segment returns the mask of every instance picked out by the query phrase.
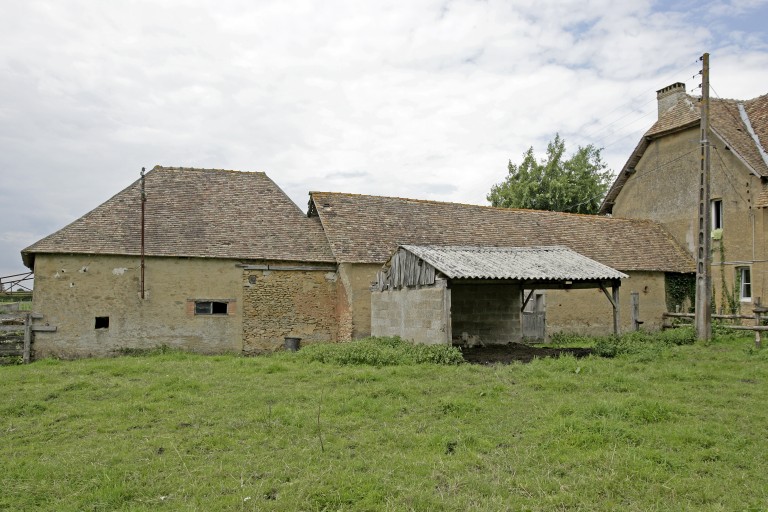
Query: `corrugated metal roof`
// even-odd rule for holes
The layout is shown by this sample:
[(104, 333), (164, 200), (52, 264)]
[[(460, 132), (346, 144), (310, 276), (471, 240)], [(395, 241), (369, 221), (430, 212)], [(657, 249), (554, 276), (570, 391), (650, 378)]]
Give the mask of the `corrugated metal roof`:
[(496, 279), (577, 281), (610, 280), (628, 278), (626, 274), (593, 260), (562, 246), (510, 248), (453, 246), (426, 246), (402, 245), (401, 247), (422, 259), (450, 278)]

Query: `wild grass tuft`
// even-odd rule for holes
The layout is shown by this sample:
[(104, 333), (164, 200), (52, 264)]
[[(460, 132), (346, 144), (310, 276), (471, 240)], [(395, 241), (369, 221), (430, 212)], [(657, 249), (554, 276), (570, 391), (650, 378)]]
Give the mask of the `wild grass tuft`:
[(567, 346), (592, 347), (595, 354), (604, 357), (615, 357), (619, 355), (632, 355), (652, 359), (661, 355), (664, 348), (692, 344), (696, 341), (695, 332), (690, 326), (656, 333), (641, 331), (626, 333), (619, 336), (604, 336), (600, 337), (588, 336), (581, 336), (568, 333), (555, 333), (552, 337), (551, 344), (555, 346)]
[(379, 367), (387, 366), (423, 364), (454, 365), (465, 363), (463, 357), (459, 349), (449, 346), (416, 344), (403, 340), (398, 337), (371, 337), (360, 340), (344, 343), (316, 343), (307, 346), (297, 353), (296, 357), (304, 360), (343, 365), (367, 365)]

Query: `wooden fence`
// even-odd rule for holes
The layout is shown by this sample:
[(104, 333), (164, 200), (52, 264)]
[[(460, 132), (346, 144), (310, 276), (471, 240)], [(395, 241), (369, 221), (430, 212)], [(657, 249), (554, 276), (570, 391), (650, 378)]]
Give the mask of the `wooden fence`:
[(33, 320), (42, 318), (42, 316), (31, 312), (9, 312), (11, 313), (0, 313), (0, 356), (13, 356), (22, 357), (23, 362), (26, 364), (32, 360), (34, 354), (33, 349), (34, 333), (42, 331), (52, 332), (56, 331), (56, 326), (40, 325), (34, 325)]
[[(727, 320), (736, 321), (751, 320), (753, 325), (729, 324), (721, 324), (720, 327), (735, 330), (749, 330), (755, 332), (755, 346), (760, 349), (762, 342), (762, 331), (768, 331), (768, 325), (764, 325), (763, 321), (768, 319), (765, 315), (768, 311), (767, 307), (762, 306), (760, 297), (755, 299), (753, 310), (753, 315), (733, 314), (729, 315), (719, 314), (712, 314), (711, 318), (715, 320)], [(666, 312), (662, 314), (662, 329), (674, 328), (680, 325), (666, 322), (669, 319), (691, 319), (691, 324), (695, 317), (694, 313)]]

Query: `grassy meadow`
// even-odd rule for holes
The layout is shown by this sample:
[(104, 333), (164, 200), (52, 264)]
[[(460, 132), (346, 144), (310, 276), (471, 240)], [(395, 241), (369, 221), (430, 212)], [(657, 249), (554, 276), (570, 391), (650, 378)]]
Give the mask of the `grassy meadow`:
[(42, 360), (26, 366), (0, 366), (0, 510), (110, 511), (115, 510), (442, 510), (621, 511), (688, 510), (756, 511), (768, 509), (768, 349), (755, 349), (749, 337), (721, 337), (709, 344), (680, 345), (647, 339), (623, 341), (612, 358), (567, 356), (499, 367), (457, 364), (451, 352), (408, 351), (395, 342), (312, 348), (267, 357), (205, 356), (163, 351), (112, 358), (72, 361)]

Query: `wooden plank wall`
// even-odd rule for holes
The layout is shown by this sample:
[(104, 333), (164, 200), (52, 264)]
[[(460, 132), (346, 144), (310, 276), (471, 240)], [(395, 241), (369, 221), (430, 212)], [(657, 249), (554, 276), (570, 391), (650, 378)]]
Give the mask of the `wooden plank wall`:
[(408, 251), (401, 249), (392, 256), (389, 266), (379, 271), (377, 278), (378, 286), (375, 288), (381, 291), (388, 289), (399, 289), (403, 287), (424, 286), (434, 285), (435, 281), (435, 268)]

